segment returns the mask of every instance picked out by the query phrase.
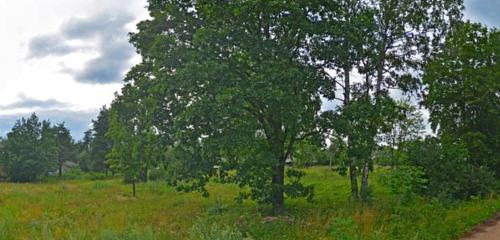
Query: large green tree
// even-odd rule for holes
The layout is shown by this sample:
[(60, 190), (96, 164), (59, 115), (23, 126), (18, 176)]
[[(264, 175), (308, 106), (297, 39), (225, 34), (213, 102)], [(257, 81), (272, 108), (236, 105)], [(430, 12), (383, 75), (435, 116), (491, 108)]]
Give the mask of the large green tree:
[(161, 108), (153, 103), (158, 96), (150, 86), (154, 86), (155, 81), (142, 78), (135, 78), (132, 80), (132, 76), (136, 77), (139, 75), (132, 75), (141, 69), (136, 68), (131, 70), (126, 79), (126, 81), (134, 81), (134, 85), (127, 83), (122, 89), (121, 95), (117, 95), (110, 109), (110, 127), (108, 133), (114, 144), (111, 151), (108, 155), (108, 162), (113, 170), (120, 172), (124, 175), (126, 181), (132, 183), (134, 197), (135, 195), (135, 185), (137, 181), (148, 181), (148, 171), (153, 168), (159, 168), (163, 166), (163, 161), (167, 145), (162, 142), (165, 138), (160, 129), (162, 118)]
[[(223, 181), (236, 183), (242, 186), (241, 198), (250, 197), (262, 203), (271, 203), (275, 213), (283, 212), (285, 195), (292, 197), (311, 196), (311, 189), (300, 184), (299, 179), (303, 174), (293, 170), (285, 171), (285, 162), (292, 152), (296, 143), (319, 132), (318, 123), (321, 103), (319, 89), (326, 79), (323, 72), (309, 65), (305, 51), (308, 27), (305, 23), (308, 13), (303, 1), (291, 2), (263, 1), (150, 1), (149, 8), (151, 19), (138, 24), (139, 31), (131, 36), (132, 42), (143, 57), (143, 63), (132, 70), (130, 84), (135, 86), (135, 82), (147, 80), (157, 82), (147, 89), (158, 92), (160, 101), (146, 108), (150, 113), (159, 108), (169, 114), (147, 127), (153, 127), (171, 147), (165, 164), (172, 170), (169, 181), (181, 189), (206, 191), (204, 187), (209, 178), (215, 174), (214, 165), (219, 167)], [(121, 124), (129, 133), (142, 128), (135, 128), (138, 124)], [(291, 178), (285, 183), (286, 173)], [(130, 120), (141, 115), (133, 115)], [(119, 152), (131, 150), (123, 149)]]
[[(500, 53), (500, 32), (496, 30), (489, 30), (479, 24), (465, 22), (456, 24), (443, 46), (433, 57), (431, 62), (427, 65), (424, 77), (424, 82), (427, 88), (423, 103), (430, 110), (430, 119), (433, 128), (441, 138), (444, 152), (457, 154), (454, 160), (455, 164), (466, 165), (470, 172), (461, 177), (474, 176), (473, 172), (482, 172), (486, 169), (494, 174), (498, 180), (500, 176), (500, 157), (498, 153), (500, 138), (499, 130), (500, 126), (500, 81), (500, 65), (497, 60)], [(482, 188), (466, 190), (461, 196), (473, 194)], [(448, 181), (454, 181), (451, 177)]]
[[(316, 64), (325, 69), (329, 69), (335, 72), (328, 79), (329, 84), (322, 89), (323, 94), (328, 100), (337, 101), (341, 101), (342, 107), (348, 107), (352, 102), (352, 89), (354, 84), (351, 78), (352, 72), (359, 68), (363, 59), (366, 59), (367, 52), (366, 45), (371, 34), (374, 30), (373, 19), (373, 13), (367, 5), (367, 1), (357, 0), (348, 0), (346, 1), (320, 1), (314, 2), (313, 9), (314, 17), (310, 18), (313, 31), (311, 32), (312, 40), (312, 50), (311, 52)], [(349, 168), (349, 174), (351, 185), (351, 194), (352, 198), (357, 199), (359, 195), (358, 178), (358, 167), (360, 160), (348, 155), (344, 164)], [(344, 137), (348, 151), (353, 151), (353, 147), (352, 140), (353, 136), (346, 131), (347, 125), (341, 123), (342, 129), (336, 129), (336, 135), (342, 134), (344, 136), (336, 136), (337, 140)], [(340, 126), (336, 122), (334, 126)]]
[(93, 138), (91, 129), (90, 129), (86, 131), (85, 130), (83, 139), (79, 140), (76, 144), (75, 149), (76, 147), (76, 159), (81, 170), (85, 172), (87, 172), (91, 171), (91, 159), (90, 155), (91, 149), (91, 145)]
[[(317, 11), (315, 22), (319, 22), (322, 30), (314, 36), (317, 48), (313, 54), (321, 63), (337, 72), (345, 81), (340, 81), (336, 78), (330, 82), (330, 89), (334, 90), (340, 88), (344, 97), (340, 98), (332, 94), (326, 96), (331, 100), (340, 99), (343, 103), (342, 107), (348, 108), (353, 101), (354, 88), (362, 89), (366, 93), (365, 100), (360, 99), (365, 105), (371, 102), (371, 119), (376, 121), (368, 121), (371, 125), (370, 130), (365, 132), (364, 137), (371, 138), (360, 142), (375, 144), (374, 138), (379, 134), (389, 129), (384, 115), (378, 110), (391, 108), (394, 104), (389, 95), (389, 89), (398, 88), (404, 91), (414, 91), (420, 87), (420, 76), (421, 68), (431, 54), (442, 42), (442, 38), (449, 28), (450, 24), (461, 17), (462, 1), (436, 0), (378, 0), (374, 1), (350, 0), (348, 1), (318, 1)], [(358, 195), (357, 172), (362, 171), (361, 193), (368, 189), (368, 173), (372, 164), (370, 154), (367, 154), (365, 159), (358, 159), (348, 156), (351, 180), (352, 194), (356, 199)], [(348, 149), (357, 148), (352, 141), (351, 131), (343, 131), (347, 140)], [(354, 70), (361, 75), (361, 80), (354, 84), (350, 78), (350, 73)], [(351, 119), (353, 126), (369, 119)], [(366, 117), (370, 114), (355, 114), (359, 117)], [(371, 151), (375, 145), (369, 147), (359, 146)], [(345, 111), (340, 108), (341, 112), (352, 112), (351, 110)], [(385, 103), (388, 106), (377, 106)]]

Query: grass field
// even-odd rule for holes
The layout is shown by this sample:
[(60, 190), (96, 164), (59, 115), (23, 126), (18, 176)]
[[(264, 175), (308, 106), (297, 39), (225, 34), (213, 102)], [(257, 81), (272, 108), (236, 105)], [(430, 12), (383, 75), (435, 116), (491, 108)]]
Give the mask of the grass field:
[(210, 198), (204, 198), (198, 193), (179, 193), (160, 182), (152, 182), (138, 185), (138, 198), (131, 197), (130, 186), (122, 183), (120, 179), (94, 180), (85, 179), (75, 180), (50, 180), (44, 183), (34, 184), (20, 184), (0, 183), (0, 239), (227, 239), (244, 237), (250, 239), (449, 239), (455, 239), (479, 223), (500, 211), (500, 199), (496, 197), (444, 204), (440, 201), (419, 198), (403, 204), (398, 199), (377, 183), (377, 173), (372, 175), (373, 196), (372, 205), (362, 207), (348, 201), (349, 192), (347, 179), (325, 168), (310, 168), (304, 182), (315, 185), (315, 201), (311, 203), (301, 200), (287, 200), (287, 215), (277, 218), (266, 217), (255, 203), (249, 201), (239, 204), (233, 201), (239, 189), (235, 186), (212, 183), (209, 187), (211, 194)]

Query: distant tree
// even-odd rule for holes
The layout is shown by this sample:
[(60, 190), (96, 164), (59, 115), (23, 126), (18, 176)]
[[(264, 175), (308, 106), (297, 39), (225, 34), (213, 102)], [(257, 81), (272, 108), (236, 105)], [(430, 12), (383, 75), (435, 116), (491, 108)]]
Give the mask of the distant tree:
[(92, 140), (90, 143), (90, 168), (92, 171), (108, 173), (109, 166), (106, 162), (106, 156), (110, 153), (112, 146), (112, 141), (107, 135), (109, 127), (109, 111), (105, 106), (102, 107), (96, 120), (93, 120), (92, 136)]
[(75, 146), (69, 130), (63, 122), (53, 127), (54, 134), (56, 139), (57, 157), (56, 159), (58, 168), (58, 174), (61, 178), (64, 163), (71, 161), (75, 161)]
[(422, 136), (422, 133), (424, 128), (422, 116), (421, 112), (407, 102), (402, 100), (397, 102), (396, 110), (397, 112), (396, 118), (391, 130), (378, 136), (380, 142), (389, 147), (384, 150), (388, 150), (390, 155), (390, 165), (392, 169), (399, 163), (401, 163), (401, 159), (406, 155), (406, 146), (408, 142), (415, 140)]
[(333, 170), (337, 170), (341, 175), (345, 175), (347, 170), (349, 169), (350, 162), (348, 158), (347, 147), (346, 141), (342, 139), (337, 137), (330, 138), (330, 145), (325, 149), (325, 153), (327, 158), (329, 167)]
[(327, 155), (323, 149), (322, 144), (311, 141), (303, 141), (298, 143), (291, 157), (292, 165), (300, 167), (308, 167), (316, 165), (328, 165), (328, 159)]
[(5, 147), (5, 139), (1, 137), (0, 138), (0, 178), (2, 178), (2, 180), (5, 176), (3, 169), (2, 171), (2, 166), (3, 156), (5, 149), (4, 151)]
[(76, 156), (78, 163), (79, 166), (82, 171), (87, 172), (91, 171), (91, 160), (90, 156), (91, 148), (91, 144), (93, 140), (92, 130), (90, 129), (84, 133), (84, 135), (83, 139), (77, 142), (76, 145), (76, 152), (77, 150)]
[(18, 120), (12, 129), (7, 135), (7, 138), (4, 142), (0, 160), (4, 173), (11, 182), (32, 182), (38, 180), (55, 167), (54, 160), (57, 154), (56, 141), (55, 136), (49, 122), (47, 121), (40, 122), (36, 115), (32, 114), (29, 118)]

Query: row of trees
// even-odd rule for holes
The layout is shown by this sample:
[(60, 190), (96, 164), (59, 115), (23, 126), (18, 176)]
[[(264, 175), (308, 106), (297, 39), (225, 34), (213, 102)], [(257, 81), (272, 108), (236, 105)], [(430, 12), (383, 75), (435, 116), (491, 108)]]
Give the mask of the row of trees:
[[(462, 0), (375, 0), (227, 1), (151, 0), (148, 7), (150, 18), (138, 24), (138, 32), (129, 35), (143, 61), (128, 72), (121, 93), (117, 94), (109, 110), (102, 109), (93, 127), (77, 145), (80, 168), (87, 171), (120, 172), (130, 183), (147, 180), (152, 170), (161, 172), (167, 182), (181, 191), (199, 191), (208, 196), (205, 185), (215, 175), (224, 183), (235, 183), (241, 187), (240, 200), (251, 198), (260, 203), (272, 205), (274, 213), (279, 214), (284, 210), (285, 197), (313, 197), (313, 188), (300, 182), (304, 174), (297, 166), (322, 163), (330, 165), (350, 178), (352, 200), (368, 201), (370, 195), (369, 176), (377, 160), (380, 165), (386, 163), (396, 169), (411, 171), (408, 175), (426, 178), (421, 193), (456, 198), (485, 194), (498, 188), (500, 162), (497, 149), (499, 145), (499, 87), (500, 68), (498, 62), (500, 40), (498, 31), (488, 29), (478, 24), (462, 21)], [(16, 130), (36, 128), (32, 141), (20, 140), (33, 154), (24, 159), (55, 159), (40, 146), (56, 146), (43, 134), (51, 129), (47, 123), (26, 123), (22, 120), (2, 144), (3, 159), (16, 159), (18, 152), (6, 154), (16, 141), (17, 132), (28, 132), (32, 130)], [(419, 110), (409, 102), (395, 99), (395, 94), (418, 100), (430, 111), (430, 120), (436, 136), (422, 138), (423, 123)], [(338, 102), (336, 109), (321, 109), (324, 101)]]
[[(369, 193), (369, 173), (373, 168), (373, 160), (383, 146), (394, 154), (407, 155), (430, 147), (427, 141), (436, 141), (437, 152), (426, 160), (415, 158), (411, 164), (423, 168), (431, 184), (454, 183), (456, 190), (432, 188), (446, 194), (468, 196), (492, 189), (485, 187), (463, 192), (461, 181), (471, 180), (475, 171), (482, 176), (490, 176), (498, 170), (496, 148), (498, 144), (498, 32), (462, 20), (462, 0), (432, 0), (244, 1), (225, 1), (151, 0), (149, 4), (150, 19), (140, 22), (136, 33), (129, 35), (143, 61), (131, 69), (125, 78), (125, 85), (111, 105), (109, 136), (114, 141), (110, 157), (111, 166), (134, 182), (144, 177), (150, 168), (165, 169), (168, 182), (183, 191), (198, 190), (208, 195), (204, 185), (217, 173), (223, 182), (235, 183), (242, 187), (240, 199), (249, 198), (272, 205), (275, 213), (283, 212), (285, 197), (312, 197), (312, 187), (301, 184), (302, 171), (284, 166), (294, 154), (300, 157), (299, 146), (326, 145), (325, 140), (331, 138), (334, 144), (330, 150), (343, 158), (338, 169), (349, 174), (352, 198), (367, 201)], [(407, 127), (419, 114), (406, 103), (397, 102), (392, 96), (392, 92), (423, 99), (423, 105), (430, 110), (432, 124), (438, 135), (431, 140), (418, 140), (418, 127)], [(322, 99), (341, 102), (335, 110), (321, 110)], [(482, 184), (493, 179), (477, 180)]]
[(61, 177), (63, 165), (65, 162), (73, 160), (73, 141), (69, 132), (63, 123), (53, 125), (48, 121), (40, 121), (34, 113), (28, 118), (19, 120), (13, 127), (11, 132), (7, 134), (7, 139), (0, 142), (0, 157), (1, 169), (3, 173), (10, 181), (17, 182), (30, 182), (38, 180), (42, 177), (50, 172), (57, 172)]
[(36, 114), (32, 114), (29, 118), (23, 118), (17, 121), (5, 139), (0, 139), (0, 168), (2, 175), (12, 182), (31, 182), (39, 180), (43, 177), (50, 174), (62, 176), (63, 171), (78, 165), (81, 170), (88, 172), (98, 172), (107, 173), (109, 168), (106, 162), (106, 156), (109, 152), (111, 148), (111, 140), (105, 136), (108, 130), (108, 110), (103, 107), (100, 112), (96, 120), (93, 121), (93, 128), (86, 132), (84, 137), (81, 141), (77, 142), (73, 139), (68, 128), (62, 123), (52, 125), (50, 121), (46, 120), (40, 121)]

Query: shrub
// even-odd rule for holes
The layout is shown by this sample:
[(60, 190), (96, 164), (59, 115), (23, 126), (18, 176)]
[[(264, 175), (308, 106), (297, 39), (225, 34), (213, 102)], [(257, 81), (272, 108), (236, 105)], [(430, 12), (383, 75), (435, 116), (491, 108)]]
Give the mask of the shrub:
[(159, 181), (166, 180), (166, 171), (160, 168), (161, 169), (152, 169), (149, 173), (149, 180), (154, 181)]
[(471, 159), (465, 143), (459, 139), (443, 138), (439, 139), (433, 138), (428, 138), (426, 140), (412, 143), (409, 150), (409, 157), (411, 164), (421, 168), (428, 180), (428, 187), (426, 193), (429, 195), (453, 199), (466, 199), (476, 195), (483, 196), (495, 190), (496, 180), (493, 171), (486, 166), (481, 164), (474, 163)]
[(322, 149), (320, 145), (312, 143), (308, 141), (304, 141), (297, 144), (295, 151), (293, 153), (293, 165), (297, 167), (309, 167), (315, 165), (324, 165), (328, 164), (328, 158), (326, 153)]
[(69, 180), (75, 180), (88, 178), (89, 176), (88, 174), (84, 172), (79, 168), (74, 168), (68, 171), (63, 173), (62, 178), (62, 179)]
[(390, 172), (380, 175), (380, 180), (381, 184), (386, 186), (390, 189), (391, 193), (399, 196), (407, 200), (417, 194), (423, 193), (426, 188), (428, 181), (425, 177), (425, 173), (420, 167), (408, 166), (402, 166), (398, 168), (390, 171)]
[(103, 180), (107, 178), (106, 174), (97, 172), (94, 172), (90, 174), (90, 180)]

